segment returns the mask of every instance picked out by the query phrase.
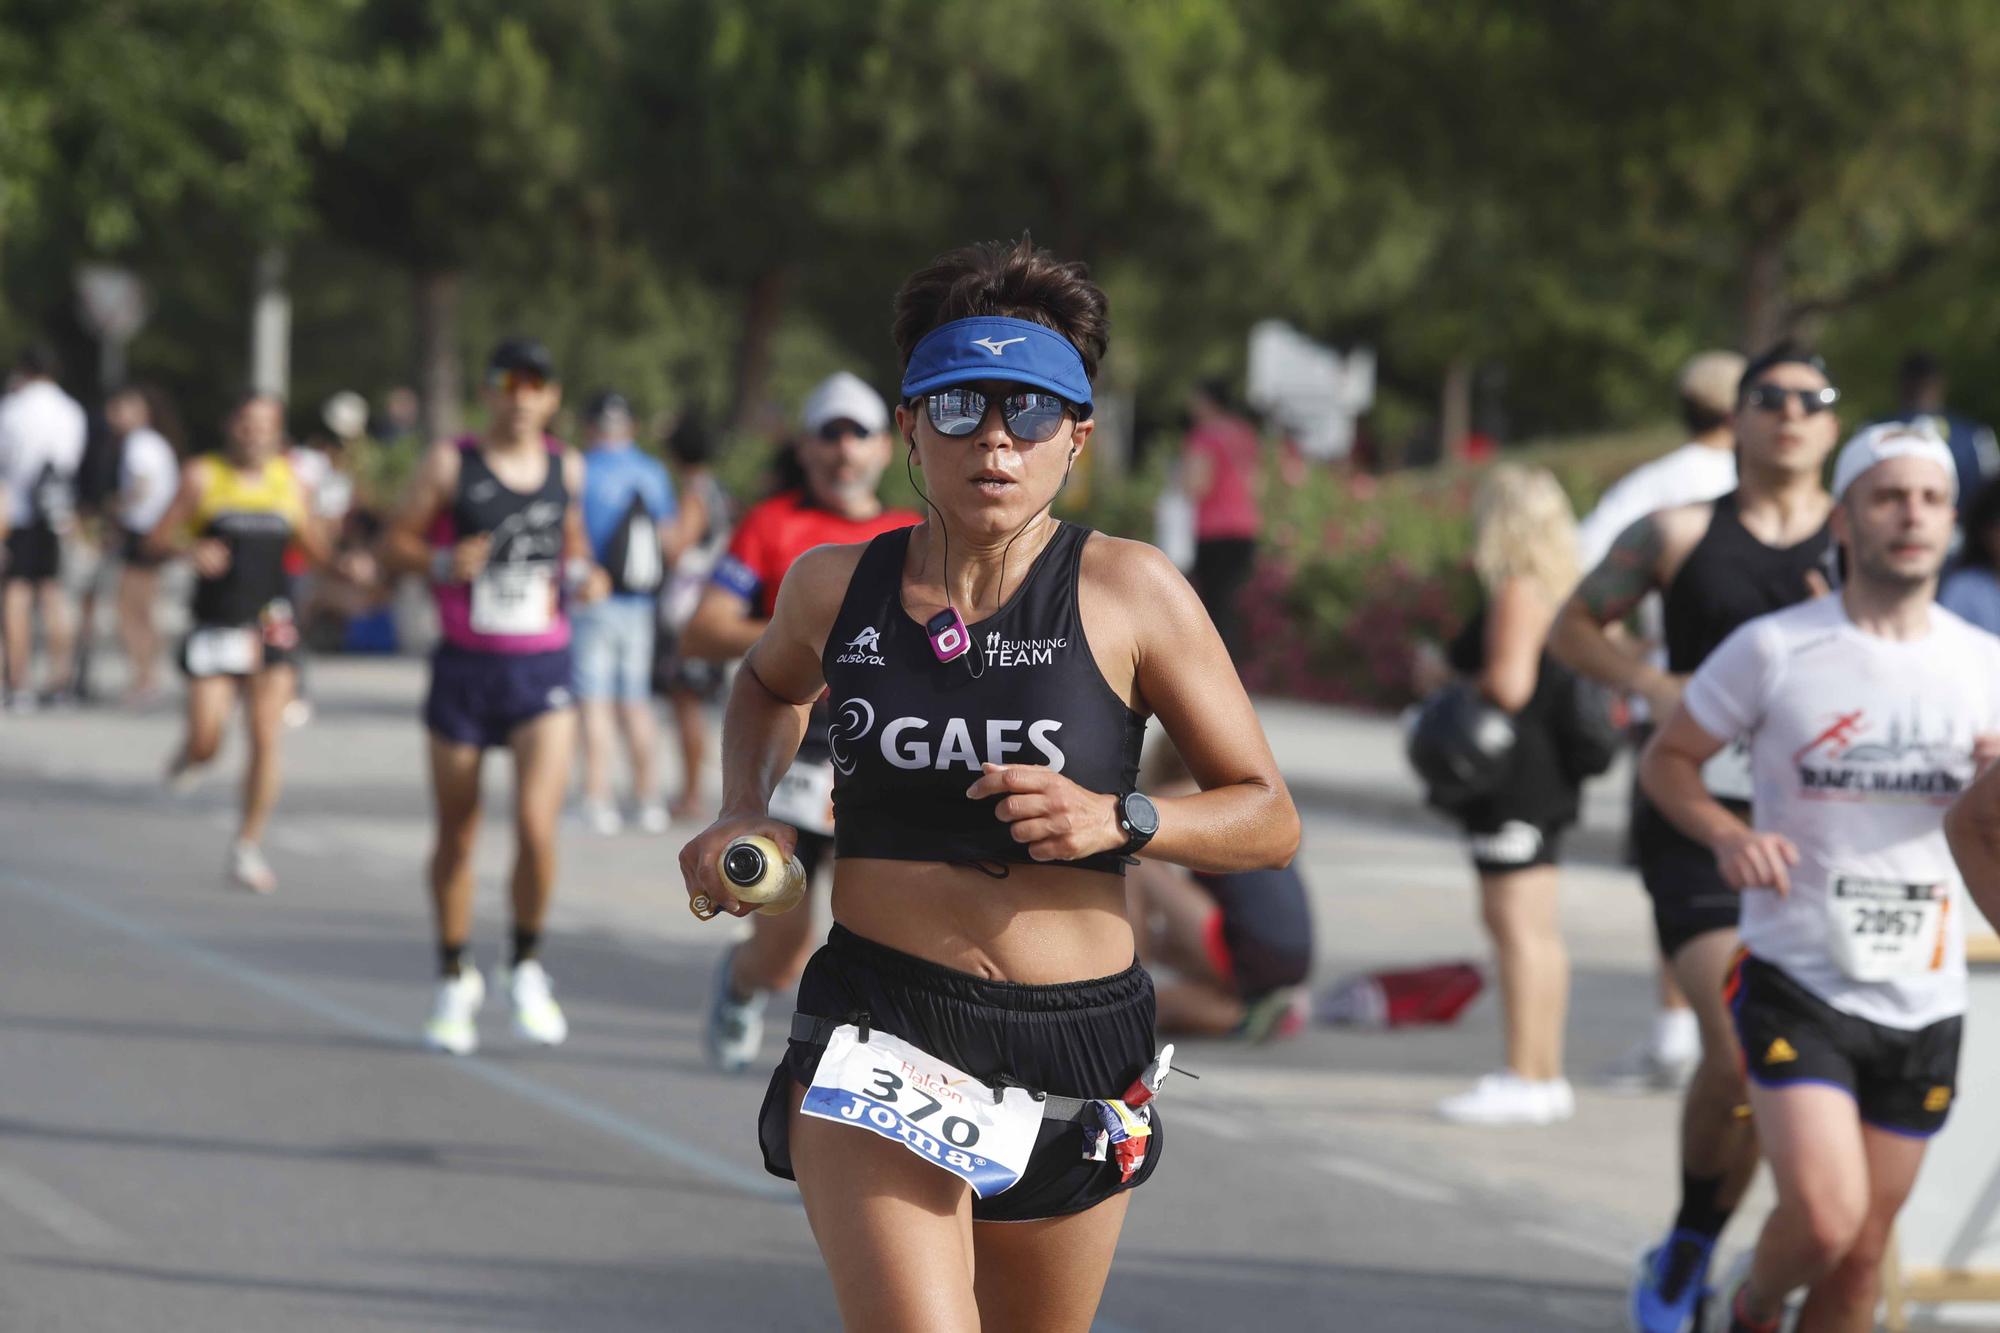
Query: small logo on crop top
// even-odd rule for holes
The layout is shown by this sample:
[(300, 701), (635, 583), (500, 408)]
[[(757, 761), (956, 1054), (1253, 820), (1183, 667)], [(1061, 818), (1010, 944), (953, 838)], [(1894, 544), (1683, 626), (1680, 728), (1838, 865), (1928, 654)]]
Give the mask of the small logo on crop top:
[(1068, 648), (1067, 637), (1039, 639), (1004, 639), (997, 630), (988, 632), (985, 642), (985, 657), (988, 665), (1004, 667), (1045, 665), (1053, 663), (1055, 653)]
[(878, 630), (869, 625), (846, 644), (848, 651), (835, 658), (838, 664), (885, 665), (887, 660), (881, 655)]

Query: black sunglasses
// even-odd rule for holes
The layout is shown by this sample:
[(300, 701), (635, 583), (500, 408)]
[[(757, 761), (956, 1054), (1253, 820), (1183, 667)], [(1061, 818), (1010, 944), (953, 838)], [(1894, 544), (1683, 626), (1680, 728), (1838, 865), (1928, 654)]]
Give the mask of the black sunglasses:
[(1746, 391), (1743, 397), (1744, 404), (1766, 411), (1782, 413), (1789, 398), (1796, 398), (1803, 414), (1809, 416), (1832, 409), (1839, 401), (1839, 390), (1831, 386), (1815, 389), (1798, 389), (1769, 384), (1759, 384)]
[[(1073, 410), (1071, 404), (1059, 396), (1038, 391), (1024, 390), (1009, 393), (999, 401), (1002, 420), (1011, 435), (1023, 443), (1045, 443), (1058, 432), (1065, 415)], [(978, 389), (957, 387), (926, 395), (924, 399), (929, 420), (935, 429), (949, 437), (966, 437), (977, 431), (984, 420), (991, 397)]]

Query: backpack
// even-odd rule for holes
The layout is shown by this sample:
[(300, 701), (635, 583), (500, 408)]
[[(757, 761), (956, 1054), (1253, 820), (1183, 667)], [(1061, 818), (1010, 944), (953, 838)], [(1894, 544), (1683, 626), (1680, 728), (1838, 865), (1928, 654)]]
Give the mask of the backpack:
[(613, 593), (650, 596), (657, 593), (665, 581), (666, 570), (657, 528), (642, 496), (635, 493), (605, 548), (602, 564), (610, 578)]

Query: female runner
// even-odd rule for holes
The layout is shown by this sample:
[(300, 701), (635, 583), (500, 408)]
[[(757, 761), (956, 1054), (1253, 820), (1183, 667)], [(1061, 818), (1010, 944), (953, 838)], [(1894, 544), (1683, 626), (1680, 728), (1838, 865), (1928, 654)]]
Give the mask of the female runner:
[[(768, 1170), (796, 1179), (849, 1328), (1086, 1330), (1098, 1304), (1132, 1189), (1158, 1164), (1161, 1125), (1134, 1085), (1154, 1059), (1152, 983), (1136, 963), (1121, 874), (1136, 851), (1204, 871), (1284, 866), (1299, 841), (1298, 817), (1228, 654), (1191, 588), (1158, 550), (1054, 520), (1049, 511), (1093, 430), (1091, 381), (1107, 342), (1107, 301), (1081, 264), (1062, 262), (1024, 240), (956, 249), (911, 277), (897, 296), (894, 330), (905, 369), (897, 421), (931, 508), (924, 525), (804, 554), (785, 577), (769, 628), (747, 655), (725, 713), (723, 812), (680, 856), (696, 915), (749, 912), (721, 875), (722, 852), (738, 836), (761, 833), (789, 852), (795, 831), (765, 815), (822, 689), (830, 690), (837, 823), (832, 934), (802, 977), (792, 1043), (772, 1080), (759, 1127)], [(1153, 804), (1134, 788), (1147, 715), (1158, 716), (1203, 790)]]

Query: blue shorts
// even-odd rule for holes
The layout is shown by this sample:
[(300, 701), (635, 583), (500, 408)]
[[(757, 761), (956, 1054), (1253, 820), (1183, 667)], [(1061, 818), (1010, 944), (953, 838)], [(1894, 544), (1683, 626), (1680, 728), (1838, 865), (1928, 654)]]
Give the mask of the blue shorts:
[(655, 635), (655, 605), (651, 599), (612, 596), (571, 610), (572, 636), (577, 692), (581, 699), (596, 700), (644, 701), (649, 698)]
[(527, 654), (505, 654), (470, 651), (444, 644), (434, 654), (431, 681), (424, 708), (424, 722), (429, 731), (446, 742), (489, 748), (508, 746), (515, 729), (547, 713), (571, 707), (574, 702), (570, 651), (564, 650)]

